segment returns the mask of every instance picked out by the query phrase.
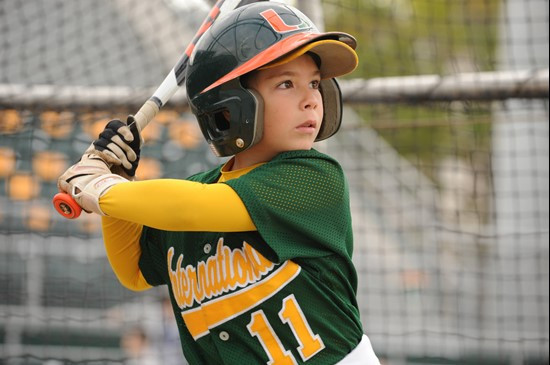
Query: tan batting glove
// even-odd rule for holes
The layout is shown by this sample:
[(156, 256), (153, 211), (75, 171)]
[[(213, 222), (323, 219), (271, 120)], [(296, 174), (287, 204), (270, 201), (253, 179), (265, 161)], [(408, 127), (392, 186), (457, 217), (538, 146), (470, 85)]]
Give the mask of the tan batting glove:
[(85, 211), (89, 213), (93, 212), (101, 215), (105, 215), (101, 210), (99, 204), (99, 198), (108, 191), (108, 189), (117, 184), (124, 182), (128, 182), (128, 180), (117, 174), (111, 173), (108, 164), (98, 156), (94, 154), (84, 154), (79, 162), (69, 168), (58, 180), (58, 189), (71, 195), (75, 200)]
[(131, 180), (134, 180), (137, 167), (139, 163), (141, 146), (144, 142), (140, 132), (133, 116), (129, 115), (125, 123), (117, 119), (110, 120), (103, 130), (86, 151), (86, 153), (94, 153), (101, 157), (111, 165), (111, 171)]
[(84, 154), (89, 154), (98, 156), (100, 158), (108, 164), (111, 173), (119, 175), (123, 177), (129, 181), (133, 181), (136, 179), (135, 175), (131, 176), (128, 174), (122, 165), (121, 161), (117, 157), (113, 157), (113, 155), (104, 151), (98, 151), (95, 147), (93, 143), (85, 150)]

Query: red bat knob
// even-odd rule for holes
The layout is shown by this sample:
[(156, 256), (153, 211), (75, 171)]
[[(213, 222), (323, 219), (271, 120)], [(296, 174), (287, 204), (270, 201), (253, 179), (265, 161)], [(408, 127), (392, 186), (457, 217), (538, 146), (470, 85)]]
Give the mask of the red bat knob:
[(82, 209), (70, 195), (66, 193), (57, 193), (53, 198), (52, 202), (56, 210), (63, 216), (68, 219), (74, 219), (79, 217), (82, 211)]

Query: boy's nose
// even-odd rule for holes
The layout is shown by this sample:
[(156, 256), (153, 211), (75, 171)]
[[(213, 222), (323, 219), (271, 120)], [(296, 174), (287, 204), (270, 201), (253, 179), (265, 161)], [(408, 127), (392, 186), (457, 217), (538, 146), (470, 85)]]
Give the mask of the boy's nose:
[(302, 102), (302, 108), (305, 109), (316, 109), (318, 105), (318, 98), (316, 97), (317, 91), (315, 90), (308, 90), (303, 97)]

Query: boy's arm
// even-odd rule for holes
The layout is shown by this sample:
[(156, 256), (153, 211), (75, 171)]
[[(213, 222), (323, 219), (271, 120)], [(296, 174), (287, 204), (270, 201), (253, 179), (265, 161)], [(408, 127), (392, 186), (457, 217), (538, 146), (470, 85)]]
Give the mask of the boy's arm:
[(243, 202), (234, 190), (224, 183), (206, 184), (184, 180), (164, 179), (124, 183), (114, 186), (100, 198), (99, 203), (102, 211), (108, 216), (162, 230), (173, 231), (208, 231), (227, 232), (248, 231), (257, 230)]
[(128, 289), (135, 291), (141, 291), (151, 288), (143, 276), (138, 265), (141, 254), (140, 239), (143, 226), (138, 224), (109, 217), (102, 217), (102, 224), (104, 243), (110, 265), (121, 284)]

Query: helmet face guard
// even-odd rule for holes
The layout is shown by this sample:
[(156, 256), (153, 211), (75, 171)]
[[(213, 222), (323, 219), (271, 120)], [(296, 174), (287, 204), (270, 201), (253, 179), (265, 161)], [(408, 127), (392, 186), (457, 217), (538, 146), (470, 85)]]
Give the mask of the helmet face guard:
[[(295, 8), (280, 3), (270, 2), (261, 2), (239, 8), (218, 19), (202, 37), (192, 54), (186, 73), (186, 85), (189, 104), (199, 123), (203, 135), (217, 156), (231, 156), (248, 148), (261, 141), (263, 129), (263, 101), (260, 94), (243, 86), (239, 78), (253, 70), (261, 68), (303, 46), (321, 40), (334, 40), (326, 43), (341, 43), (349, 47), (355, 48), (355, 39), (344, 33), (319, 33), (311, 21)], [(325, 113), (317, 141), (325, 139), (336, 133), (341, 123), (342, 109), (341, 93), (335, 78), (324, 78), (320, 85)]]
[(263, 123), (257, 123), (259, 119), (263, 120), (263, 100), (259, 94), (253, 90), (242, 87), (237, 78), (209, 93), (199, 94), (191, 105), (192, 111), (196, 116), (203, 134), (215, 155), (220, 157), (233, 155), (259, 142), (263, 133)]

